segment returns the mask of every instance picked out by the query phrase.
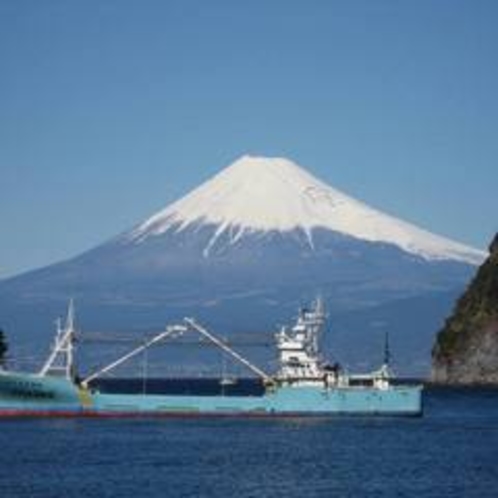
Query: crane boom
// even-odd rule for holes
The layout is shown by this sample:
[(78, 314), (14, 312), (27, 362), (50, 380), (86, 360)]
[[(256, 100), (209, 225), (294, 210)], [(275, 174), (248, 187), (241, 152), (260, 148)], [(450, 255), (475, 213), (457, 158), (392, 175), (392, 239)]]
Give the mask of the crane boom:
[(188, 330), (185, 326), (177, 325), (168, 326), (166, 330), (150, 339), (141, 345), (135, 348), (126, 354), (110, 364), (87, 377), (82, 381), (82, 385), (87, 388), (89, 382), (114, 369), (131, 358), (137, 355), (151, 346), (175, 334), (181, 335)]
[(253, 364), (246, 359), (235, 351), (222, 341), (208, 331), (203, 327), (197, 323), (194, 319), (188, 318), (184, 318), (185, 323), (219, 347), (221, 349), (251, 370), (254, 373), (260, 377), (265, 381), (270, 383), (273, 381), (271, 377), (258, 367)]

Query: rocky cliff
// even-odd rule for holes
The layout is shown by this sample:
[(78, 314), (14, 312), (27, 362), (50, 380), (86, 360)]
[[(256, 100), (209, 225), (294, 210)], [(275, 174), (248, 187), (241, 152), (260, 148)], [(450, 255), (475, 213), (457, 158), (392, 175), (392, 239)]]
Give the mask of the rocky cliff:
[(434, 382), (449, 384), (498, 384), (498, 233), (489, 247), (490, 255), (480, 268), (467, 289), (457, 302), (452, 315), (447, 319), (444, 327), (438, 334), (432, 355), (432, 378)]

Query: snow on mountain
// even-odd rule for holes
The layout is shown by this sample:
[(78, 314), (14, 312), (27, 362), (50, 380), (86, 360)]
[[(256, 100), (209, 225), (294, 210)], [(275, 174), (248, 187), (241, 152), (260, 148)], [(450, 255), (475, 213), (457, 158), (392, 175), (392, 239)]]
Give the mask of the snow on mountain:
[(299, 229), (306, 235), (309, 245), (313, 248), (313, 228), (327, 229), (367, 241), (393, 244), (408, 252), (430, 260), (454, 260), (479, 265), (486, 256), (484, 252), (429, 232), (418, 227), (376, 210), (328, 185), (288, 159), (244, 156), (190, 193), (151, 217), (132, 231), (128, 238), (137, 244), (150, 237), (160, 235), (169, 231), (180, 232), (189, 227), (200, 225), (213, 226), (213, 234), (204, 251), (206, 258), (222, 234), (229, 235), (230, 242), (235, 243), (247, 234), (274, 231), (285, 232)]

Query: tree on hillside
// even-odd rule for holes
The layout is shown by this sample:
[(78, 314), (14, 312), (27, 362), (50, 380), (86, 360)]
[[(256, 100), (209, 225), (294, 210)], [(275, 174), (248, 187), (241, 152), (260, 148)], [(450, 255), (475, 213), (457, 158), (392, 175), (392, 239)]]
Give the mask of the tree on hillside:
[(6, 356), (8, 349), (8, 345), (3, 330), (0, 329), (0, 368), (4, 367), (6, 363)]

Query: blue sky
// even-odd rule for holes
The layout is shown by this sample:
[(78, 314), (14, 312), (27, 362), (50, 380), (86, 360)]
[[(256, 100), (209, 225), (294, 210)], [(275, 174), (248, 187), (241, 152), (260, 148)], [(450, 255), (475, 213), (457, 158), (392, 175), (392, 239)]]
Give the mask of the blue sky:
[(498, 2), (493, 0), (341, 1), (326, 0), (178, 1), (101, 0), (75, 1), (4, 0), (0, 2), (0, 278), (71, 257), (128, 228), (185, 193), (243, 154), (284, 156), (294, 160), (330, 184), (378, 208), (446, 236), (483, 248), (497, 229), (498, 164)]

